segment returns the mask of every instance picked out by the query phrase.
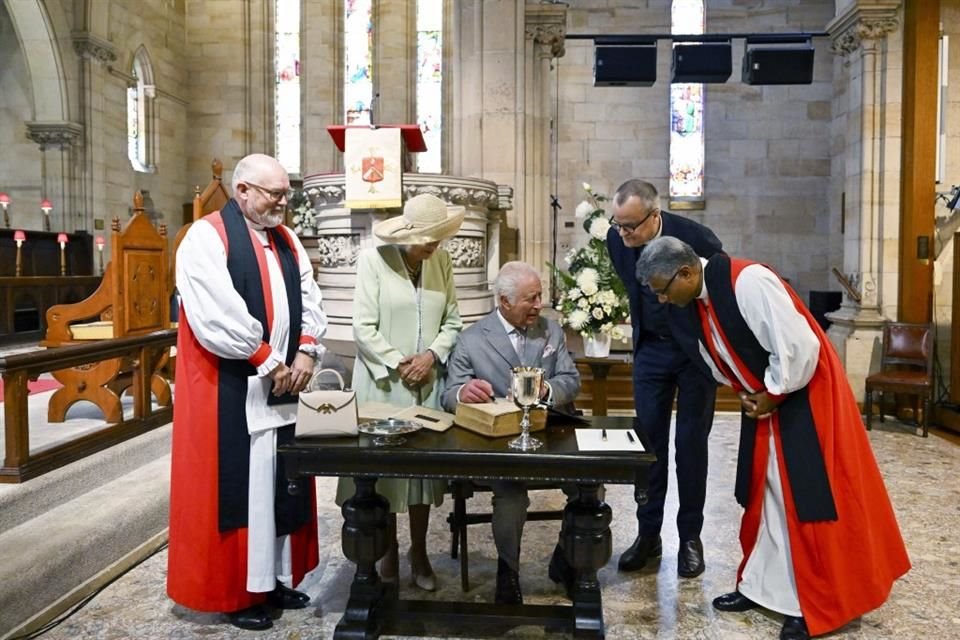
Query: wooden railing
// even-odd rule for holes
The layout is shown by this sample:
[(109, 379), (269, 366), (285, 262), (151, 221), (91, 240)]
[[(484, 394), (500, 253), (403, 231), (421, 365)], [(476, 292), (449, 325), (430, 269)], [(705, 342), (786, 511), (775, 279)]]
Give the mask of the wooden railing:
[[(177, 332), (174, 328), (138, 336), (95, 341), (85, 344), (12, 355), (0, 358), (0, 371), (4, 385), (5, 452), (3, 465), (0, 469), (0, 483), (18, 483), (50, 471), (168, 423), (172, 421), (172, 406), (153, 410), (151, 399), (151, 375), (142, 375), (144, 371), (153, 372), (164, 351), (175, 344)], [(43, 373), (84, 365), (112, 358), (124, 358), (133, 361), (133, 386), (131, 390), (134, 400), (133, 417), (62, 443), (31, 453), (29, 435), (28, 380), (34, 380)]]

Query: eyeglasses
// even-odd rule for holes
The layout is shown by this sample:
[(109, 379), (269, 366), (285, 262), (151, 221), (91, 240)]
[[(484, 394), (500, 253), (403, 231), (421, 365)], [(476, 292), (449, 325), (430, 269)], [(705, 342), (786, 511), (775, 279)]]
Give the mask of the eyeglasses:
[(275, 202), (278, 202), (288, 195), (288, 189), (269, 189), (265, 187), (248, 181), (244, 181), (247, 185), (255, 188), (265, 195), (271, 200)]
[(612, 215), (608, 220), (611, 227), (617, 232), (623, 231), (627, 234), (631, 234), (638, 228), (644, 224), (650, 217), (659, 211), (658, 209), (652, 209), (645, 215), (643, 219), (636, 223), (618, 223)]
[(658, 296), (666, 296), (668, 291), (670, 287), (682, 270), (683, 267), (679, 268), (667, 282), (666, 285), (659, 289), (653, 289), (653, 293)]

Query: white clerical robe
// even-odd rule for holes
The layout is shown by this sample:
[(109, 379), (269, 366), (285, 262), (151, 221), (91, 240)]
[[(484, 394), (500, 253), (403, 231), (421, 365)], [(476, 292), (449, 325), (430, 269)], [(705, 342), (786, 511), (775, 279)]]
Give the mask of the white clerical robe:
[[(814, 375), (819, 357), (819, 341), (803, 316), (796, 311), (792, 300), (780, 280), (770, 269), (754, 264), (744, 268), (735, 282), (736, 301), (741, 314), (762, 347), (772, 354), (763, 378), (766, 392), (777, 395), (786, 395), (807, 385)], [(786, 615), (801, 616), (797, 587), (793, 569), (783, 494), (772, 428), (769, 437), (769, 451), (760, 526), (756, 543), (745, 563), (738, 591), (761, 606)], [(718, 354), (744, 387), (754, 393), (745, 376), (727, 350), (712, 317), (708, 315), (712, 338)], [(729, 386), (730, 382), (716, 366), (706, 347), (701, 342), (699, 351), (718, 381)], [(699, 299), (709, 305), (709, 295), (705, 280)], [(781, 304), (763, 304), (763, 300), (775, 300)], [(700, 258), (705, 269), (708, 262)], [(763, 289), (765, 296), (756, 294)]]
[[(277, 257), (270, 248), (266, 231), (251, 228), (254, 237), (263, 245), (270, 282), (273, 318), (269, 342), (272, 352), (249, 379), (245, 406), (250, 442), (250, 459), (248, 513), (248, 557), (247, 590), (254, 593), (273, 591), (278, 580), (291, 587), (290, 536), (276, 536), (274, 509), (274, 496), (276, 461), (276, 428), (296, 422), (296, 404), (267, 405), (267, 399), (273, 384), (268, 374), (284, 361), (290, 332), (290, 320), (286, 289)], [(234, 288), (226, 264), (226, 251), (215, 227), (201, 219), (184, 238), (177, 253), (177, 285), (185, 307), (190, 310), (190, 326), (201, 345), (219, 357), (246, 360), (258, 349), (262, 339), (262, 324), (247, 312), (246, 304)], [(298, 258), (302, 299), (301, 335), (319, 339), (326, 331), (327, 319), (321, 307), (321, 294), (313, 276), (313, 269), (305, 249), (292, 231), (285, 229), (293, 244)]]

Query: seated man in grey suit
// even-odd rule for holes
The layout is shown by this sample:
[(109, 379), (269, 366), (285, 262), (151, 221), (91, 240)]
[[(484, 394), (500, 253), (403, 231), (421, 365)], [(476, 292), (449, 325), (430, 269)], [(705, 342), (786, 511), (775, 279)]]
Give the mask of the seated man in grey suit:
[[(489, 402), (495, 397), (506, 397), (510, 388), (512, 366), (535, 366), (545, 369), (545, 383), (540, 396), (544, 402), (559, 409), (571, 409), (580, 388), (580, 376), (568, 352), (563, 331), (558, 322), (540, 317), (542, 306), (540, 276), (529, 264), (509, 261), (501, 269), (492, 287), (498, 308), (461, 333), (448, 361), (446, 382), (442, 398), (444, 409), (454, 412), (458, 402), (471, 403)], [(491, 483), (493, 494), (492, 528), (498, 556), (496, 603), (522, 604), (519, 576), (520, 542), (529, 502), (525, 483), (500, 481)], [(556, 582), (564, 582), (569, 592), (572, 582), (572, 571), (558, 545), (550, 565), (550, 577)]]

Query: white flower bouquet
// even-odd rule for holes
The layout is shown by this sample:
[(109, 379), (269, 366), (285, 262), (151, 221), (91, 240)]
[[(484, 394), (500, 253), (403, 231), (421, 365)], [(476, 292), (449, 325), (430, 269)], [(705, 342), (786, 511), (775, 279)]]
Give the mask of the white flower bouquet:
[(292, 214), (292, 220), (294, 227), (294, 231), (299, 235), (316, 235), (317, 213), (310, 199), (304, 191), (299, 189), (293, 189), (288, 199), (288, 208)]
[(557, 279), (559, 294), (554, 306), (561, 315), (560, 321), (585, 337), (593, 335), (606, 334), (612, 338), (625, 341), (627, 337), (619, 325), (629, 317), (629, 303), (625, 287), (613, 267), (606, 245), (606, 238), (610, 225), (601, 203), (608, 201), (605, 196), (593, 192), (589, 184), (583, 183), (587, 198), (576, 207), (575, 216), (583, 221), (583, 227), (589, 236), (586, 246), (573, 249), (564, 257), (569, 269), (565, 272), (552, 264), (548, 263)]

